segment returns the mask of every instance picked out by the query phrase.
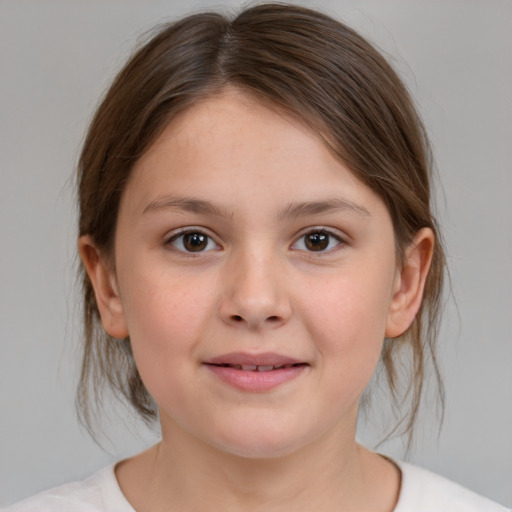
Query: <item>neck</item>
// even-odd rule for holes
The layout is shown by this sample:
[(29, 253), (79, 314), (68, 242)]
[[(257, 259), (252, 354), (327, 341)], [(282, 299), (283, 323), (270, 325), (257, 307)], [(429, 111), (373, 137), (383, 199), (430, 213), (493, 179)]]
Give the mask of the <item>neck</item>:
[[(181, 463), (178, 471), (173, 471), (168, 463), (173, 457), (169, 457), (170, 452), (177, 454), (176, 445), (170, 447), (163, 443), (159, 446), (159, 455), (155, 460), (155, 468), (165, 468), (172, 471), (175, 478), (179, 479), (183, 497), (190, 496), (208, 500), (210, 496), (214, 496), (219, 510), (241, 510), (248, 511), (265, 509), (267, 511), (303, 510), (314, 511), (313, 503), (317, 498), (332, 495), (328, 488), (335, 487), (339, 489), (342, 484), (353, 480), (354, 469), (358, 467), (357, 447), (348, 447), (343, 456), (338, 452), (339, 457), (331, 457), (327, 460), (314, 450), (313, 446), (284, 456), (260, 459), (241, 457), (212, 449), (202, 450), (193, 457), (188, 456), (185, 466)], [(197, 496), (197, 489), (210, 490), (201, 496)], [(207, 507), (196, 506), (189, 510), (207, 510)]]
[[(116, 471), (121, 488), (136, 510), (140, 512), (209, 510), (215, 502), (215, 510), (232, 511), (244, 510), (248, 512), (264, 510), (270, 512), (325, 510), (392, 511), (397, 499), (399, 483), (396, 472), (391, 476), (390, 463), (356, 444), (353, 435), (341, 439), (339, 430), (331, 432), (320, 441), (286, 455), (270, 458), (248, 458), (224, 452), (182, 433), (178, 428), (175, 432), (164, 432), (162, 441), (146, 452), (119, 465)], [(382, 489), (376, 487), (376, 475)]]

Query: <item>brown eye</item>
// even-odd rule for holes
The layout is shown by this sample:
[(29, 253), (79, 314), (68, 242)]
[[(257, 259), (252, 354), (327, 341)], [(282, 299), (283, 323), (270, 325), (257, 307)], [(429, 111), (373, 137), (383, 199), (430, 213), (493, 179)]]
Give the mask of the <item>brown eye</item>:
[(183, 252), (205, 252), (214, 249), (218, 247), (212, 239), (212, 238), (202, 232), (194, 231), (187, 232), (177, 235), (171, 238), (170, 242), (173, 247)]
[(326, 249), (329, 245), (329, 234), (322, 232), (315, 232), (317, 233), (312, 233), (305, 235), (305, 239), (304, 241), (307, 248), (312, 251), (322, 251)]
[(310, 252), (328, 252), (343, 243), (339, 237), (329, 231), (321, 230), (313, 230), (300, 237), (293, 245), (292, 248)]
[(191, 233), (183, 236), (183, 245), (188, 251), (192, 252), (196, 252), (204, 250), (207, 246), (208, 242), (208, 237), (200, 233)]

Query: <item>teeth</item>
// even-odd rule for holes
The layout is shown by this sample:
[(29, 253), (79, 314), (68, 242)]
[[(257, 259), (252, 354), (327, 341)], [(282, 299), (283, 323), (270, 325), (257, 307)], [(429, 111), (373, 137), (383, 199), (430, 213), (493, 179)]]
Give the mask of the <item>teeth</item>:
[(251, 371), (266, 372), (274, 370), (290, 368), (295, 365), (291, 364), (287, 364), (279, 366), (269, 365), (246, 365), (230, 364), (226, 364), (222, 366), (224, 366), (233, 368), (239, 370), (247, 371)]
[(259, 372), (266, 372), (270, 371), (274, 369), (274, 366), (270, 365), (271, 366), (258, 366), (257, 368)]

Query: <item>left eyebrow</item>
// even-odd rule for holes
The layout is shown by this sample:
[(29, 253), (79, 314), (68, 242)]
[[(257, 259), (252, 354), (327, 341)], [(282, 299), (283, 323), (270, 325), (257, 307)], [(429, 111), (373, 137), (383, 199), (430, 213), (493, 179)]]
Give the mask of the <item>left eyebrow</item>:
[(340, 211), (344, 211), (356, 214), (363, 217), (371, 217), (370, 212), (363, 206), (348, 200), (337, 198), (327, 199), (327, 200), (307, 202), (294, 202), (285, 207), (278, 215), (278, 220), (283, 220), (287, 218), (305, 216), (331, 212)]

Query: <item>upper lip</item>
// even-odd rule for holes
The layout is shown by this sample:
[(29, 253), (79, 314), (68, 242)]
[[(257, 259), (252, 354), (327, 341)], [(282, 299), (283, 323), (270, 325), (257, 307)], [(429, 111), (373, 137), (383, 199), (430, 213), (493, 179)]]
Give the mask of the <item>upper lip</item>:
[(305, 362), (297, 359), (275, 353), (267, 352), (265, 353), (253, 354), (241, 352), (234, 352), (210, 358), (204, 362), (205, 364), (220, 365), (245, 365), (268, 366), (272, 366), (276, 367), (286, 365), (300, 364)]

